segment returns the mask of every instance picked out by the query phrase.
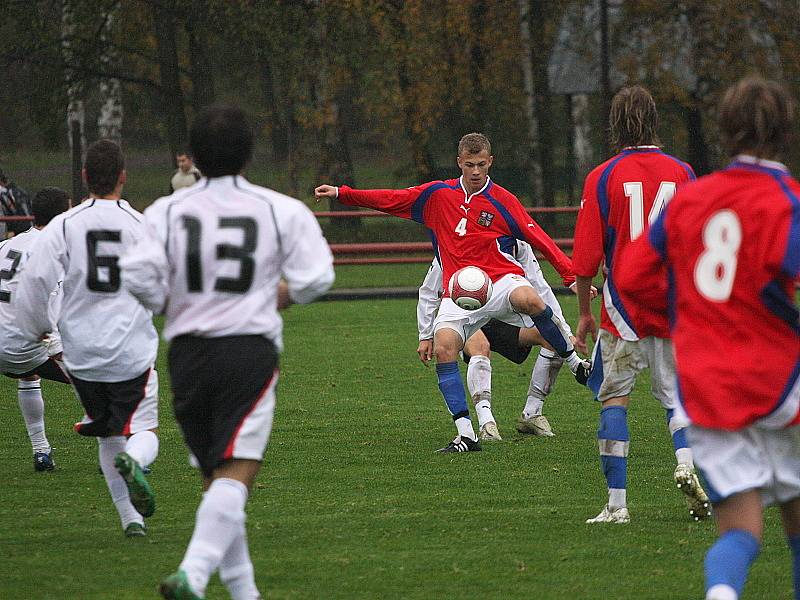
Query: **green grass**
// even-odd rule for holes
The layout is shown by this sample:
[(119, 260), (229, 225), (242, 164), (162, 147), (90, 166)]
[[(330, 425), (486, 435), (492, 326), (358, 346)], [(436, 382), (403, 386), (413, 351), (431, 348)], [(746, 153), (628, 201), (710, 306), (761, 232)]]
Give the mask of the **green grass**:
[[(587, 526), (583, 520), (598, 513), (606, 498), (595, 442), (598, 407), (565, 371), (545, 407), (558, 437), (549, 439), (520, 437), (512, 427), (524, 401), (532, 360), (520, 367), (499, 359), (494, 362), (494, 407), (505, 442), (487, 445), (481, 454), (445, 456), (432, 453), (455, 434), (437, 389), (434, 372), (416, 361), (415, 302), (396, 300), (295, 306), (286, 313), (286, 350), (283, 356), (275, 427), (263, 469), (248, 503), (248, 533), (260, 589), (270, 598), (504, 598), (579, 599), (701, 598), (703, 554), (715, 538), (713, 524), (689, 522), (682, 498), (671, 482), (674, 460), (661, 408), (647, 394), (644, 380), (635, 393), (630, 413), (631, 443), (629, 497), (632, 522), (629, 526)], [(97, 467), (96, 444), (71, 432), (70, 425), (82, 415), (76, 399), (64, 386), (45, 383), (48, 431), (59, 467), (53, 474), (34, 474), (13, 382), (2, 380), (6, 401), (0, 405), (2, 480), (0, 509), (2, 565), (0, 599), (154, 599), (156, 583), (178, 565), (190, 535), (200, 494), (198, 475), (190, 468), (172, 416), (162, 347), (161, 371), (161, 450), (151, 478), (159, 502), (146, 539), (125, 540)], [(744, 598), (791, 599), (790, 563), (775, 511), (769, 511), (764, 548), (752, 571)], [(215, 578), (207, 591), (209, 600), (228, 597)], [(562, 300), (570, 322), (575, 322), (575, 300)]]

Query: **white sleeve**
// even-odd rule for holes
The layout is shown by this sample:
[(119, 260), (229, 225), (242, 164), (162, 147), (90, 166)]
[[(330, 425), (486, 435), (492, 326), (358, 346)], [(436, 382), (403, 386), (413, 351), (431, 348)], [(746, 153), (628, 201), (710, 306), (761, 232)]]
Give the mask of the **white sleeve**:
[(17, 292), (17, 301), (19, 325), (20, 330), (28, 340), (37, 342), (54, 329), (53, 310), (51, 306), (52, 294), (58, 287), (64, 276), (67, 260), (66, 245), (59, 225), (44, 227), (34, 250), (20, 275), (20, 280)]
[(165, 241), (159, 229), (160, 222), (158, 212), (148, 213), (146, 210), (144, 224), (144, 233), (137, 241), (119, 260), (122, 285), (146, 308), (154, 313), (160, 313), (165, 307), (168, 291), (169, 264), (165, 249)]
[(426, 276), (420, 288), (419, 287), (417, 310), (417, 320), (419, 335), (419, 340), (423, 340), (432, 339), (434, 332), (433, 327), (435, 317), (441, 302), (442, 282), (442, 270), (437, 260), (434, 258)]
[(288, 215), (289, 220), (281, 229), (283, 252), (282, 275), (288, 285), (290, 298), (293, 302), (303, 304), (311, 302), (329, 290), (335, 279), (332, 253), (312, 212), (302, 204)]

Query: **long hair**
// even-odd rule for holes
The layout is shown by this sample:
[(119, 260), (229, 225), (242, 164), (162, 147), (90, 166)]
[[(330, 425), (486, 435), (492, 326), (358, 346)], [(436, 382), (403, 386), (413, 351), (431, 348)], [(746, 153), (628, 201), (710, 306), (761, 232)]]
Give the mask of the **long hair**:
[(658, 116), (654, 99), (647, 89), (641, 86), (635, 85), (620, 90), (613, 98), (609, 116), (609, 130), (612, 146), (619, 150), (630, 146), (659, 145), (660, 141), (657, 136)]
[(730, 87), (725, 93), (719, 107), (719, 123), (722, 147), (732, 156), (741, 153), (748, 153), (763, 158), (778, 158), (790, 147), (795, 109), (793, 98), (781, 84), (755, 76), (751, 76), (743, 79)]

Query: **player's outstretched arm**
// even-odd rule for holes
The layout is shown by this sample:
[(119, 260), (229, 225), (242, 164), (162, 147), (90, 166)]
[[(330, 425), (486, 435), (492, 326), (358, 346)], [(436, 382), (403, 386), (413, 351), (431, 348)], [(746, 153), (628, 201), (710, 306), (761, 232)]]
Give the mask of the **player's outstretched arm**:
[[(318, 202), (323, 199), (338, 199), (341, 204), (370, 208), (396, 216), (424, 223), (424, 211), (425, 201), (418, 202), (423, 193), (427, 192), (423, 200), (427, 200), (437, 188), (435, 186), (445, 187), (442, 182), (432, 182), (422, 185), (399, 190), (389, 189), (359, 190), (346, 186), (337, 187), (325, 184), (318, 186), (315, 190), (315, 198)], [(431, 186), (436, 189), (430, 190)]]
[(338, 187), (330, 185), (324, 184), (315, 188), (314, 194), (316, 202), (319, 202), (324, 199), (336, 199), (338, 196)]

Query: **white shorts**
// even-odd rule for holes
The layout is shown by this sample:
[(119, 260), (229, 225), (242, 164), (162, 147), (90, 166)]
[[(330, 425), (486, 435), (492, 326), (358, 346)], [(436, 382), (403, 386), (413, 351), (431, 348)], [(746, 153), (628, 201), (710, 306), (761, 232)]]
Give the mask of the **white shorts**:
[(784, 503), (800, 496), (800, 425), (784, 429), (763, 429), (752, 426), (738, 431), (711, 429), (690, 425), (688, 429), (688, 439), (693, 452), (695, 464), (706, 482), (705, 487), (712, 502), (717, 503), (737, 493), (755, 489), (761, 490), (763, 504)]
[(463, 341), (467, 340), (492, 318), (520, 327), (534, 327), (533, 321), (530, 316), (516, 311), (512, 306), (510, 300), (510, 295), (512, 291), (520, 287), (527, 287), (534, 289), (530, 282), (521, 275), (510, 274), (504, 276), (493, 284), (493, 289), (491, 297), (485, 306), (473, 311), (465, 310), (456, 305), (450, 297), (443, 298), (436, 318), (434, 322), (434, 333), (440, 329), (447, 328), (454, 330), (460, 335)]
[(627, 396), (633, 391), (637, 375), (646, 368), (650, 367), (651, 392), (665, 409), (674, 409), (677, 403), (675, 367), (671, 340), (653, 337), (642, 338), (638, 341), (626, 341), (601, 328), (593, 352), (593, 376), (602, 377), (602, 381), (596, 391), (596, 399), (600, 401)]

